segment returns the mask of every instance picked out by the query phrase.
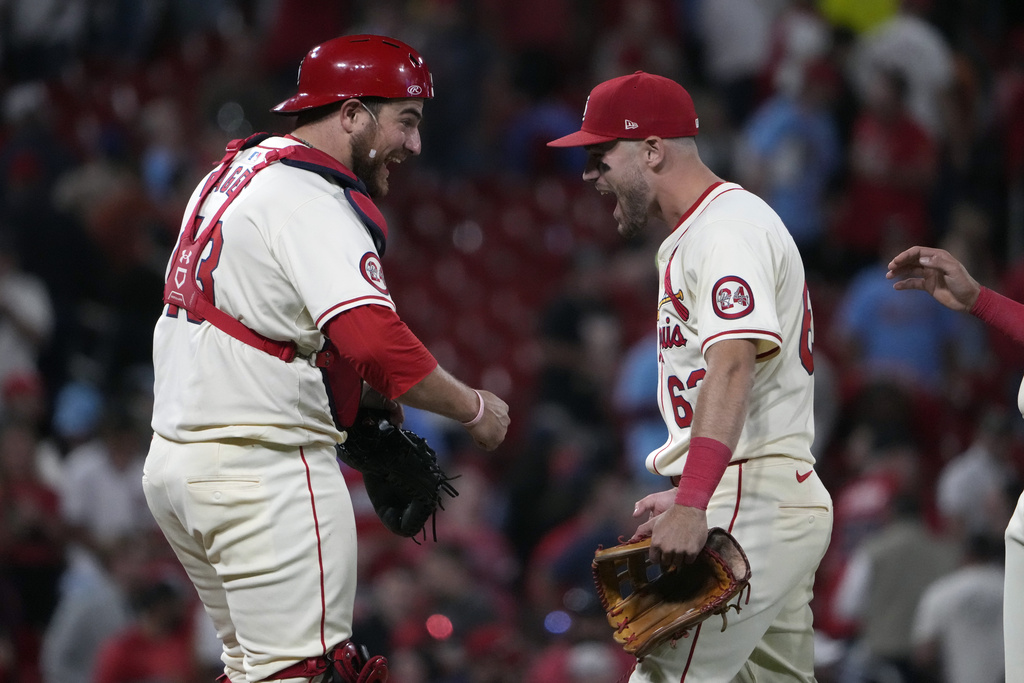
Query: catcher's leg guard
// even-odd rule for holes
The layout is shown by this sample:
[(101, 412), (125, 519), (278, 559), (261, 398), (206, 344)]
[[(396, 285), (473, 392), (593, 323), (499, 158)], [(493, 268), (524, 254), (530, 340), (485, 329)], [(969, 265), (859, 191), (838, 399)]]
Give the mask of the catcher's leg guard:
[(333, 663), (328, 681), (332, 683), (386, 683), (388, 679), (388, 670), (386, 658), (380, 655), (369, 656), (365, 647), (356, 645), (349, 640), (335, 647), (328, 657)]
[(306, 677), (313, 678), (324, 673), (323, 683), (387, 683), (388, 677), (387, 659), (380, 655), (370, 657), (364, 646), (358, 646), (348, 639), (336, 646), (326, 655), (306, 659), (275, 673), (265, 680), (279, 680)]

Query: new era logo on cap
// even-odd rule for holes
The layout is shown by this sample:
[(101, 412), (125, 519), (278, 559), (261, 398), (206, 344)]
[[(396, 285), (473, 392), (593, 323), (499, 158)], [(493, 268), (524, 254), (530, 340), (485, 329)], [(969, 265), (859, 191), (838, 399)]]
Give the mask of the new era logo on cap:
[(620, 139), (642, 139), (648, 136), (667, 138), (695, 136), (698, 128), (696, 112), (691, 97), (681, 85), (670, 79), (640, 71), (633, 74), (612, 79), (597, 85), (591, 92), (585, 106), (581, 130), (548, 143), (549, 147), (564, 147), (593, 145)]

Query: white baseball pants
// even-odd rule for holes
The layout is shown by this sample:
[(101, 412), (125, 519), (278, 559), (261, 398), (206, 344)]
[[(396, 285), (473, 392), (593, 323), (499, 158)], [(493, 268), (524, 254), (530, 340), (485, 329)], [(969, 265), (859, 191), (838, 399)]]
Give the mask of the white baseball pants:
[(174, 443), (155, 435), (145, 464), (144, 487), (149, 507), (198, 591), (223, 643), (225, 670), (232, 683), (258, 682), (292, 664), (322, 654), (350, 636), (356, 583), (356, 533), (352, 504), (333, 449), (325, 446), (272, 448), (259, 443)]
[(768, 456), (730, 465), (708, 506), (708, 524), (731, 531), (745, 551), (751, 564), (750, 604), (741, 603), (742, 612), (729, 611), (727, 629), (722, 633), (720, 617), (712, 617), (672, 647), (666, 644), (640, 661), (630, 679), (631, 683), (749, 683), (794, 682), (808, 683), (814, 681), (813, 631), (810, 605), (815, 571), (827, 548), (832, 530), (832, 503), (830, 495), (807, 463), (783, 456)]

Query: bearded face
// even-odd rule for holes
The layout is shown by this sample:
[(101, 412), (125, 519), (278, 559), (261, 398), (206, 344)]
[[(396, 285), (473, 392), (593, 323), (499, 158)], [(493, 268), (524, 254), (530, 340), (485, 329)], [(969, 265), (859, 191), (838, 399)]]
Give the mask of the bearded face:
[(352, 140), (352, 170), (358, 178), (364, 182), (371, 197), (376, 198), (386, 195), (388, 191), (388, 172), (386, 167), (387, 157), (378, 150), (371, 159), (371, 153), (377, 148), (378, 126), (370, 126), (353, 135)]
[(626, 238), (636, 237), (645, 230), (649, 222), (648, 199), (650, 192), (650, 185), (639, 168), (634, 167), (630, 171), (621, 186), (615, 194), (619, 205), (618, 217), (619, 233)]

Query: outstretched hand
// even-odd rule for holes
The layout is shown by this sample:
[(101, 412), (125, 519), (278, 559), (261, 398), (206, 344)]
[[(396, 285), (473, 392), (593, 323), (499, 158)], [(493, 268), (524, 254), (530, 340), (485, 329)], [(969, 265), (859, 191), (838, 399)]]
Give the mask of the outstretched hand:
[(980, 293), (980, 286), (961, 263), (945, 250), (934, 248), (915, 246), (897, 255), (890, 263), (886, 278), (896, 280), (892, 286), (898, 290), (910, 290), (914, 289), (926, 291), (940, 303), (954, 311), (969, 312), (977, 300)]

